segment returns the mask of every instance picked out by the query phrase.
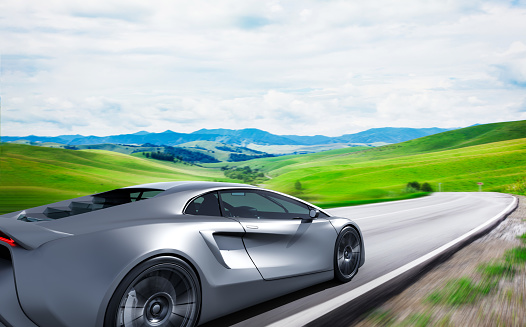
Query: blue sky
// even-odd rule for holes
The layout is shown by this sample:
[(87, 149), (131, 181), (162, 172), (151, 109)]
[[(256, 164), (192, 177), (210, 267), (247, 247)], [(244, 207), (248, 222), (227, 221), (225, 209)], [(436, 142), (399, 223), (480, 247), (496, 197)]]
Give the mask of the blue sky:
[(460, 127), (474, 124), (526, 119), (526, 1), (429, 0), (377, 1), (180, 1), (176, 0), (34, 1), (5, 0), (0, 3), (1, 135), (56, 135), (65, 134), (108, 135), (141, 131), (160, 132), (168, 129), (180, 132), (190, 132), (203, 128), (260, 128), (276, 134), (323, 135), (335, 136), (376, 127)]

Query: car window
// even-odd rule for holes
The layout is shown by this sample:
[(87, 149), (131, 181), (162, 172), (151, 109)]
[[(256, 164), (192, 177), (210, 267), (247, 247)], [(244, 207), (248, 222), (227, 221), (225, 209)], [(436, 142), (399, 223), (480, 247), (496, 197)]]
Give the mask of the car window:
[(153, 197), (162, 192), (162, 191), (156, 190), (154, 190), (150, 191), (130, 192), (130, 202), (134, 202), (136, 201), (148, 199)]
[(276, 194), (269, 192), (262, 192), (263, 195), (274, 201), (284, 207), (287, 212), (294, 215), (294, 217), (304, 217), (298, 215), (304, 215), (306, 219), (309, 214), (309, 207), (305, 204), (289, 198)]
[(221, 216), (221, 214), (219, 206), (218, 197), (216, 192), (211, 192), (213, 193), (208, 193), (197, 198), (189, 203), (185, 210), (184, 214), (194, 215), (217, 216)]
[(268, 192), (263, 191), (241, 190), (230, 190), (220, 192), (221, 202), (224, 214), (229, 217), (235, 217), (267, 219), (290, 219), (300, 217), (307, 218), (309, 213), (308, 207), (294, 200), (289, 200), (284, 197)]

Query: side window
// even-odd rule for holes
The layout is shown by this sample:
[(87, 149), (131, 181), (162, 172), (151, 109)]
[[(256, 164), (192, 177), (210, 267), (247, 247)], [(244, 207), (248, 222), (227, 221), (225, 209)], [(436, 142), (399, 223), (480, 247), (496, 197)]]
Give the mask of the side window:
[(297, 218), (295, 217), (305, 218), (309, 218), (309, 207), (305, 204), (289, 198), (276, 194), (269, 192), (263, 192), (264, 196), (267, 197), (278, 204), (284, 208), (291, 218)]
[(222, 205), (226, 216), (231, 217), (258, 218), (272, 218), (272, 213), (286, 213), (285, 209), (268, 199), (251, 190), (230, 190), (228, 191), (222, 191), (221, 194)]
[(224, 214), (229, 217), (235, 217), (267, 219), (290, 219), (300, 217), (308, 217), (309, 211), (308, 207), (296, 201), (288, 199), (272, 193), (263, 191), (241, 190), (230, 190), (220, 192), (221, 202), (224, 210)]
[(184, 213), (186, 214), (193, 215), (217, 216), (221, 216), (219, 206), (218, 197), (216, 192), (211, 192), (213, 193), (208, 193), (197, 198), (190, 202), (187, 207)]

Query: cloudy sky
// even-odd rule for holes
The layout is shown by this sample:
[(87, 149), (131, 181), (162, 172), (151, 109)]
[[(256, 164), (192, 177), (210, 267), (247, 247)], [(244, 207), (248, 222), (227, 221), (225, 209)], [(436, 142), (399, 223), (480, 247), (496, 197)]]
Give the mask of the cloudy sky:
[(49, 0), (45, 1), (3, 0), (0, 5), (1, 103), (1, 134), (14, 136), (75, 134), (106, 135), (145, 131), (160, 132), (168, 129), (179, 132), (190, 132), (203, 128), (259, 128), (276, 134), (323, 135), (335, 136), (376, 127), (460, 127), (474, 124), (526, 119), (526, 1), (424, 0), (323, 1), (171, 0), (160, 1), (112, 0)]

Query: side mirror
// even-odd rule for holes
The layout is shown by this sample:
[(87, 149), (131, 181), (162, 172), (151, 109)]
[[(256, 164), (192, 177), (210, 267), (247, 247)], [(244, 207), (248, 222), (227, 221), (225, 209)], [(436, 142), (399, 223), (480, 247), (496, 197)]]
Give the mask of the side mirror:
[(320, 212), (318, 211), (320, 210), (314, 209), (310, 209), (309, 214), (310, 218), (314, 219), (318, 217)]

